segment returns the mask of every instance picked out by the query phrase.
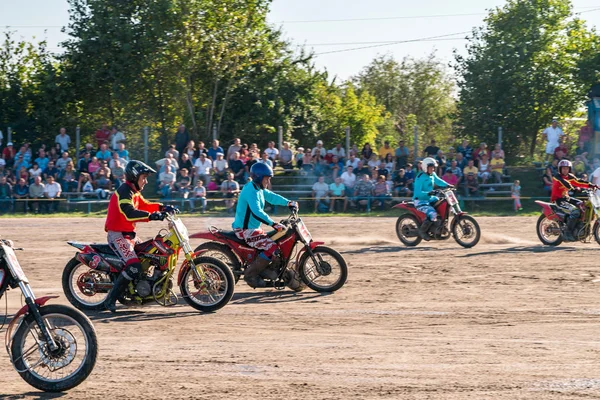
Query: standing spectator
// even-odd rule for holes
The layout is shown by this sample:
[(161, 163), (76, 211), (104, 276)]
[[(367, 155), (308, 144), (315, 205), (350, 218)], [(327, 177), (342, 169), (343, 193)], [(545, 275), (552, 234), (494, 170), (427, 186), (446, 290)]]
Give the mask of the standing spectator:
[(229, 167), (227, 162), (224, 158), (224, 153), (217, 153), (216, 159), (213, 163), (213, 168), (215, 180), (219, 186), (227, 177)]
[(336, 176), (334, 182), (329, 185), (329, 192), (331, 196), (330, 201), (330, 212), (335, 211), (337, 201), (343, 201), (343, 212), (346, 212), (347, 207), (347, 203), (346, 188), (342, 181), (342, 179), (340, 176)]
[(96, 131), (95, 134), (95, 138), (97, 142), (97, 148), (100, 149), (102, 144), (108, 142), (110, 139), (111, 133), (109, 129), (108, 128), (107, 124), (103, 123), (101, 128)]
[(202, 179), (198, 179), (195, 186), (194, 191), (193, 199), (189, 200), (192, 206), (193, 211), (195, 211), (195, 201), (199, 201), (201, 206), (201, 213), (204, 213), (206, 210), (206, 189), (203, 185), (203, 181)]
[(76, 190), (78, 183), (76, 177), (76, 172), (72, 162), (67, 164), (64, 170), (61, 171), (59, 175), (59, 181), (62, 187), (62, 191), (68, 193)]
[(190, 136), (184, 124), (180, 124), (176, 133), (175, 138), (175, 146), (178, 152), (181, 153), (187, 145), (190, 140)]
[(15, 159), (16, 152), (14, 148), (13, 149), (13, 144), (12, 142), (8, 142), (6, 147), (3, 149), (2, 153), (2, 157), (5, 161), (6, 163), (6, 167), (9, 168), (13, 166)]
[(346, 192), (347, 196), (352, 196), (352, 195), (354, 191), (354, 187), (356, 182), (356, 176), (353, 172), (353, 168), (351, 164), (346, 167), (346, 171), (341, 174), (342, 183), (343, 183), (346, 189)]
[(394, 192), (397, 197), (411, 197), (412, 192), (409, 188), (409, 181), (404, 168), (400, 168), (393, 180), (393, 188)]
[(373, 191), (375, 199), (379, 201), (380, 205), (380, 210), (384, 211), (385, 207), (385, 201), (389, 199), (390, 196), (388, 186), (386, 182), (386, 177), (383, 175), (379, 175), (375, 184), (374, 185)]
[(128, 150), (125, 149), (125, 144), (123, 143), (118, 143), (117, 145), (117, 149), (115, 152), (118, 154), (119, 158), (120, 158), (126, 161), (129, 161), (129, 154)]
[(467, 140), (463, 140), (461, 144), (457, 148), (457, 153), (461, 153), (466, 161), (470, 160), (472, 158), (472, 154), (473, 150), (468, 141)]
[[(45, 186), (42, 182), (40, 177), (36, 177), (33, 184), (29, 185), (29, 197), (32, 201), (29, 202), (30, 208), (36, 214), (40, 212), (40, 200), (44, 198)], [(53, 177), (48, 178), (53, 180)]]
[(317, 153), (322, 157), (325, 157), (326, 155), (326, 150), (323, 146), (323, 144), (322, 140), (318, 140), (316, 143), (316, 147), (313, 148), (310, 155), (314, 157)]
[(379, 148), (378, 153), (380, 159), (385, 159), (387, 155), (387, 154), (394, 155), (394, 149), (391, 148), (390, 143), (389, 141), (384, 141), (384, 145), (383, 146)]
[(56, 136), (55, 141), (56, 144), (60, 145), (60, 149), (62, 153), (68, 151), (69, 146), (71, 142), (71, 141), (70, 137), (66, 134), (66, 130), (63, 126), (61, 129), (60, 127), (60, 134)]
[(7, 181), (6, 176), (0, 176), (0, 214), (3, 214), (11, 210), (12, 202), (13, 202), (12, 198), (13, 194), (12, 193), (12, 189), (11, 185)]
[(52, 176), (48, 177), (48, 178), (44, 187), (44, 196), (47, 200), (46, 207), (45, 207), (48, 212), (56, 212), (58, 209), (58, 198), (60, 198), (62, 190), (60, 185), (56, 182)]
[(56, 181), (59, 177), (60, 171), (55, 166), (53, 161), (50, 161), (47, 168), (43, 171), (43, 178), (46, 179), (50, 176), (52, 176)]
[(235, 138), (232, 145), (230, 145), (227, 151), (227, 158), (226, 156), (227, 161), (232, 160), (235, 152), (239, 152), (240, 151), (242, 147), (240, 138)]
[(160, 182), (159, 188), (161, 192), (163, 198), (170, 199), (171, 195), (171, 192), (174, 188), (176, 178), (176, 174), (172, 170), (171, 166), (167, 163), (165, 166), (165, 171), (161, 173), (159, 178)]
[(42, 170), (43, 171), (47, 166), (49, 161), (48, 157), (47, 157), (44, 149), (40, 149), (38, 152), (38, 157), (34, 160), (37, 164)]
[(547, 140), (546, 149), (546, 153), (548, 157), (548, 161), (551, 162), (554, 157), (554, 152), (555, 148), (559, 146), (559, 138), (563, 136), (564, 134), (562, 130), (558, 125), (558, 121), (554, 118), (550, 127), (547, 127), (543, 132), (541, 136)]
[(217, 153), (221, 153), (223, 154), (225, 153), (223, 149), (219, 145), (219, 141), (215, 139), (212, 143), (212, 147), (208, 150), (208, 156), (211, 160), (212, 161), (216, 160)]
[(329, 209), (329, 196), (328, 198), (329, 186), (324, 181), (324, 176), (319, 176), (317, 182), (314, 183), (312, 187), (312, 196), (314, 200), (314, 212), (317, 213), (319, 209), (319, 205), (323, 203), (323, 209)]
[(293, 153), (291, 149), (289, 147), (289, 143), (287, 142), (283, 142), (283, 150), (282, 148), (279, 154), (279, 160), (280, 164), (285, 170), (289, 170), (293, 169), (293, 165), (292, 163), (293, 157)]
[(200, 153), (199, 157), (194, 164), (196, 179), (200, 179), (204, 181), (204, 185), (207, 185), (211, 178), (210, 173), (212, 168), (212, 164), (211, 160), (207, 159), (206, 154)]
[(429, 146), (425, 148), (424, 153), (426, 157), (435, 157), (440, 149), (436, 144), (436, 143), (435, 139), (432, 139), (430, 144)]
[(179, 159), (180, 153), (176, 148), (176, 144), (172, 144), (168, 147), (170, 148), (165, 152), (165, 158), (172, 158), (176, 160)]
[(471, 159), (468, 161), (467, 168), (466, 166), (463, 170), (463, 176), (469, 176), (467, 175), (471, 173), (476, 176), (477, 176), (478, 172), (479, 172), (477, 167), (474, 166), (474, 161), (475, 160)]
[(521, 190), (520, 181), (516, 179), (511, 187), (511, 196), (514, 200), (514, 205), (515, 211), (519, 211), (523, 210), (520, 199), (520, 194)]
[(277, 164), (277, 160), (279, 156), (279, 151), (275, 146), (275, 142), (273, 141), (269, 141), (267, 147), (264, 151), (272, 162), (274, 168)]
[(102, 143), (104, 144), (101, 144), (100, 149), (96, 154), (96, 158), (99, 160), (108, 160), (110, 159), (112, 155), (110, 149), (109, 151), (108, 146), (106, 143)]
[(342, 162), (344, 162), (346, 157), (346, 153), (344, 148), (343, 148), (341, 143), (336, 144), (336, 147), (331, 150), (331, 154), (338, 157), (338, 159)]
[(232, 214), (235, 212), (236, 202), (237, 197), (240, 191), (239, 185), (234, 179), (234, 174), (230, 172), (227, 175), (227, 180), (223, 181), (221, 185), (221, 192), (225, 199), (225, 204), (228, 214)]
[[(23, 213), (26, 213), (26, 199), (28, 198), (29, 192), (29, 187), (25, 179), (19, 179), (18, 184), (13, 187), (13, 195), (14, 199), (22, 202), (23, 206)], [(16, 211), (16, 206), (15, 209)]]
[(55, 164), (57, 168), (61, 171), (65, 169), (68, 163), (72, 163), (72, 159), (69, 156), (68, 152), (63, 152), (61, 158), (58, 159)]
[(354, 189), (354, 195), (359, 209), (361, 205), (365, 205), (367, 212), (371, 212), (371, 204), (373, 193), (374, 185), (370, 178), (369, 174), (363, 174), (361, 179), (356, 182)]
[[(190, 193), (192, 189), (192, 182), (191, 178), (188, 173), (188, 168), (181, 168), (179, 172), (180, 172), (180, 176), (175, 183), (175, 187), (178, 193), (180, 193), (183, 199), (188, 199)], [(193, 202), (190, 202), (191, 208), (193, 212)]]
[[(465, 195), (468, 196), (475, 196), (478, 194), (479, 184), (474, 173), (470, 172), (465, 175), (466, 176), (465, 185)], [(470, 162), (472, 161), (471, 159)]]
[(370, 160), (372, 155), (373, 155), (373, 151), (369, 143), (365, 143), (361, 151), (361, 158), (365, 163), (369, 161)]
[(238, 183), (243, 184), (245, 181), (245, 173), (244, 164), (239, 158), (239, 152), (235, 152), (232, 158), (229, 162), (229, 166), (230, 170), (234, 173), (234, 178)]
[[(489, 179), (491, 171), (490, 162), (489, 162), (487, 154), (483, 154), (479, 163), (478, 172), (478, 177), (482, 179), (482, 184), (486, 184), (488, 179)], [(493, 187), (489, 189), (492, 191), (495, 189)]]
[(126, 139), (124, 133), (119, 130), (117, 126), (112, 126), (111, 137), (111, 147), (113, 151), (115, 151), (119, 150), (119, 144), (124, 144)]
[(496, 183), (502, 183), (503, 169), (504, 171), (505, 164), (504, 160), (500, 157), (500, 153), (494, 153), (494, 158), (490, 161), (491, 173), (492, 177), (495, 179)]
[(400, 140), (398, 146), (398, 148), (396, 148), (394, 153), (395, 159), (396, 165), (395, 163), (396, 168), (405, 168), (408, 161), (408, 158), (410, 154), (409, 148), (405, 146), (405, 142), (404, 140)]

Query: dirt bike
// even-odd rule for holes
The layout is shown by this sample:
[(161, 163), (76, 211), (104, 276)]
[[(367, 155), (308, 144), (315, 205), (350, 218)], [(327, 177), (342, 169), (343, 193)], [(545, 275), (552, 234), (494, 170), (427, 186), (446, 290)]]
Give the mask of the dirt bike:
[[(428, 234), (432, 240), (446, 240), (452, 235), (457, 243), (463, 247), (470, 248), (476, 245), (480, 239), (481, 234), (479, 225), (475, 219), (461, 210), (458, 200), (454, 192), (455, 188), (448, 188), (444, 189), (436, 189), (428, 194), (436, 196), (440, 199), (434, 204), (438, 217), (437, 221), (428, 229)], [(425, 214), (417, 209), (414, 202), (406, 202), (404, 201), (392, 207), (403, 209), (409, 211), (398, 218), (396, 225), (396, 233), (401, 242), (407, 246), (416, 246), (423, 240), (419, 233), (419, 228), (426, 218)], [(450, 214), (455, 215), (449, 225)]]
[[(129, 283), (128, 290), (117, 300), (126, 305), (139, 305), (155, 302), (163, 306), (171, 306), (178, 303), (177, 295), (173, 291), (173, 278), (178, 262), (180, 252), (183, 248), (185, 259), (179, 271), (177, 282), (184, 299), (188, 304), (199, 311), (212, 312), (224, 307), (233, 296), (235, 283), (233, 274), (225, 264), (217, 259), (204, 256), (201, 251), (194, 252), (189, 243), (189, 234), (182, 220), (174, 213), (164, 213), (169, 229), (161, 229), (155, 238), (136, 244), (134, 248), (143, 267), (140, 276)], [(109, 244), (67, 242), (72, 246), (80, 250), (67, 264), (63, 272), (62, 279), (63, 289), (68, 300), (76, 307), (83, 310), (104, 310), (104, 301), (125, 264)]]
[[(313, 241), (312, 237), (302, 219), (298, 217), (297, 209), (292, 208), (289, 217), (279, 222), (286, 227), (281, 231), (274, 230), (267, 234), (278, 244), (280, 251), (279, 256), (274, 256), (273, 261), (269, 267), (277, 273), (277, 279), (265, 279), (267, 286), (282, 290), (287, 286), (293, 290), (300, 291), (304, 289), (305, 285), (318, 292), (333, 292), (340, 289), (347, 280), (347, 265), (343, 257), (336, 251), (328, 247), (323, 246), (324, 242)], [(251, 247), (243, 240), (238, 238), (233, 231), (225, 231), (212, 226), (207, 231), (191, 234), (189, 238), (197, 238), (210, 240), (196, 247), (196, 251), (204, 251), (214, 257), (218, 257), (228, 264), (235, 276), (237, 282), (247, 268), (258, 255), (260, 251)]]
[(59, 392), (71, 389), (84, 381), (94, 368), (98, 351), (97, 337), (92, 323), (86, 316), (76, 309), (61, 305), (45, 305), (49, 300), (59, 296), (48, 296), (36, 298), (23, 271), (14, 251), (23, 249), (13, 247), (13, 243), (8, 240), (0, 240), (0, 299), (9, 288), (20, 288), (26, 304), (15, 314), (7, 328), (5, 343), (10, 359), (15, 369), (28, 384), (40, 390), (50, 392)]
[[(536, 228), (538, 237), (543, 244), (553, 246), (560, 245), (563, 241), (567, 241), (564, 235), (567, 229), (566, 219), (567, 215), (564, 210), (559, 207), (554, 203), (535, 200), (535, 203), (539, 204), (542, 208), (542, 214), (537, 221)], [(588, 198), (581, 205), (581, 215), (574, 229), (573, 235), (577, 241), (586, 243), (591, 241), (592, 234), (598, 244), (600, 244), (600, 224), (598, 219), (600, 218), (600, 197), (595, 190), (580, 190)]]

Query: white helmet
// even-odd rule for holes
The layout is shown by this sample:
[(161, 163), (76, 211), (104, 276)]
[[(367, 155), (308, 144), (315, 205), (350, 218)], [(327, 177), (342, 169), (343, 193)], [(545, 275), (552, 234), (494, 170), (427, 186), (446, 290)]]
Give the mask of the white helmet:
[(422, 160), (421, 168), (423, 172), (427, 173), (427, 168), (430, 166), (438, 167), (437, 161), (434, 158), (430, 157), (428, 157)]

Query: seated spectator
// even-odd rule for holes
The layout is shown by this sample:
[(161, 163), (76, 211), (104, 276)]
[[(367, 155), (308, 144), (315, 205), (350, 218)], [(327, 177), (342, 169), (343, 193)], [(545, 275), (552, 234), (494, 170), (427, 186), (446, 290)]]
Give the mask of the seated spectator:
[(58, 209), (58, 205), (62, 190), (60, 184), (57, 183), (52, 176), (49, 176), (44, 187), (44, 196), (47, 200), (46, 201), (46, 207), (45, 207), (48, 212), (56, 212)]
[(354, 192), (354, 188), (356, 181), (356, 176), (353, 172), (353, 167), (350, 165), (346, 167), (346, 171), (344, 171), (341, 175), (342, 182), (344, 185), (346, 189), (346, 194), (348, 197), (352, 196)]
[(270, 141), (269, 140), (267, 148), (263, 151), (267, 154), (268, 157), (271, 161), (274, 168), (277, 164), (277, 162), (279, 155), (279, 150), (275, 147), (275, 143), (274, 141)]
[(63, 192), (71, 192), (76, 190), (78, 183), (76, 177), (76, 172), (72, 162), (69, 162), (66, 167), (59, 175), (59, 181), (61, 188)]
[(293, 165), (292, 163), (293, 157), (293, 153), (291, 149), (289, 147), (289, 143), (284, 141), (283, 146), (283, 150), (282, 148), (279, 154), (279, 162), (282, 168), (286, 169), (284, 170), (289, 170), (293, 169)]
[(415, 168), (413, 168), (413, 164), (409, 163), (407, 163), (405, 171), (407, 171), (405, 173), (407, 181), (408, 188), (412, 191), (413, 191), (413, 184), (416, 177), (417, 172), (421, 170), (421, 166), (422, 162), (417, 160), (417, 164)]
[(240, 190), (239, 184), (235, 181), (233, 173), (229, 172), (227, 175), (227, 180), (223, 181), (221, 185), (221, 192), (225, 199), (225, 204), (228, 214), (234, 214), (237, 202), (237, 198), (239, 194)]
[(212, 161), (207, 158), (206, 154), (201, 153), (199, 157), (196, 161), (194, 166), (196, 179), (202, 179), (206, 186), (211, 179)]
[(43, 176), (43, 171), (39, 166), (37, 162), (34, 162), (32, 166), (33, 167), (29, 169), (29, 177), (32, 179), (36, 177), (34, 176)]
[(376, 168), (374, 168), (370, 170), (370, 180), (375, 184), (376, 184), (380, 175), (379, 170)]
[(326, 150), (323, 146), (323, 144), (322, 140), (318, 140), (315, 147), (311, 150), (311, 156), (313, 157), (317, 154), (318, 154), (322, 157), (325, 157), (326, 155)]
[(564, 144), (563, 139), (562, 137), (559, 137), (559, 144), (554, 150), (554, 158), (560, 161), (561, 160), (568, 157), (568, 149), (566, 145)]
[(467, 165), (467, 159), (465, 158), (464, 157), (462, 153), (457, 153), (454, 161), (456, 161), (456, 166), (458, 169), (459, 167), (462, 172)]
[(329, 170), (331, 171), (333, 180), (334, 178), (341, 175), (345, 168), (344, 169), (344, 164), (341, 162), (337, 156), (333, 156), (332, 161), (329, 165)]
[(260, 149), (258, 148), (256, 143), (251, 143), (248, 149), (248, 153), (254, 152), (255, 153), (258, 155), (262, 154), (261, 153)]
[(19, 174), (16, 177), (17, 180), (21, 178), (25, 179), (29, 182), (33, 182), (33, 178), (30, 177), (29, 173), (23, 165), (17, 173)]
[(50, 161), (52, 161), (56, 162), (60, 156), (61, 153), (54, 147), (48, 151), (48, 157)]
[(454, 148), (452, 147), (450, 147), (447, 154), (446, 155), (446, 166), (450, 166), (449, 165), (456, 157), (456, 152)]
[(458, 186), (457, 187), (463, 183), (463, 172), (461, 168), (459, 168), (456, 160), (453, 160), (450, 164), (450, 168), (454, 176), (456, 176), (457, 180), (457, 184), (454, 186)]
[(352, 153), (358, 159), (360, 156), (360, 152), (356, 144), (353, 144), (349, 150), (348, 155), (349, 157)]
[(22, 145), (24, 146), (21, 146), (19, 151), (16, 154), (14, 158), (18, 160), (22, 155), (24, 161), (27, 163), (27, 168), (29, 168), (31, 164), (31, 154), (26, 145)]
[(443, 176), (445, 170), (447, 166), (447, 161), (445, 156), (442, 150), (438, 150), (437, 155), (436, 153), (435, 160), (436, 160), (438, 164), (438, 168), (436, 174), (437, 172), (438, 176)]
[(395, 172), (395, 163), (392, 155), (388, 153), (381, 163), (380, 166), (386, 169), (390, 175), (394, 170)]
[(38, 156), (34, 161), (39, 167), (42, 171), (47, 167), (49, 161), (50, 161), (48, 157), (47, 157), (44, 149), (40, 149), (38, 152)]
[(362, 159), (363, 163), (368, 163), (368, 162), (371, 158), (373, 154), (373, 151), (369, 143), (365, 143), (360, 153), (361, 161)]
[(188, 170), (188, 175), (193, 175), (194, 166), (192, 160), (191, 162), (190, 156), (186, 153), (182, 153), (181, 156), (179, 164), (179, 171), (184, 168)]
[(265, 152), (264, 151), (261, 155), (261, 157), (258, 161), (259, 163), (263, 163), (267, 165), (272, 168), (273, 168), (273, 163), (269, 158), (267, 153)]
[(101, 160), (105, 160), (109, 161), (112, 156), (112, 154), (108, 147), (107, 143), (103, 143), (100, 148), (96, 154), (96, 158), (100, 161)]
[(354, 189), (354, 197), (359, 209), (360, 209), (360, 206), (366, 206), (367, 213), (371, 211), (371, 203), (374, 189), (374, 185), (370, 178), (368, 174), (363, 174), (361, 179), (356, 182)]
[(91, 174), (89, 175), (95, 176), (96, 173), (102, 166), (99, 160), (98, 160), (96, 156), (92, 157), (90, 162), (88, 165), (88, 172)]
[(79, 176), (78, 183), (76, 191), (79, 193), (92, 193), (94, 192), (94, 188), (93, 184), (92, 179), (89, 173), (83, 172), (81, 172)]
[(203, 179), (198, 179), (195, 186), (193, 195), (190, 199), (191, 206), (193, 211), (195, 211), (195, 202), (198, 201), (201, 206), (201, 213), (204, 213), (206, 210), (206, 189), (203, 185)]
[(107, 165), (107, 161), (103, 159), (100, 163), (101, 167), (97, 170), (94, 177), (97, 188), (107, 191), (111, 190), (112, 186), (110, 178), (111, 176), (111, 172)]
[(90, 152), (84, 152), (82, 157), (78, 162), (78, 166), (77, 170), (80, 172), (84, 172), (88, 173), (89, 171), (89, 165), (92, 161)]
[(116, 167), (116, 163), (118, 160), (120, 168), (121, 167), (123, 167), (127, 165), (127, 160), (120, 158), (118, 153), (117, 152), (113, 152), (110, 160), (109, 161), (108, 165), (111, 170), (115, 168)]
[(19, 200), (23, 207), (23, 213), (27, 212), (26, 211), (26, 201), (24, 201), (28, 198), (29, 192), (29, 187), (25, 179), (19, 179), (18, 184), (12, 187), (13, 195), (14, 200)]
[(390, 199), (390, 195), (387, 185), (385, 175), (380, 175), (377, 179), (376, 183), (374, 185), (373, 191), (374, 197), (380, 204), (380, 210), (385, 210), (385, 201)]
[(379, 159), (377, 154), (373, 153), (367, 163), (368, 168), (371, 170), (374, 168), (378, 168), (380, 165), (381, 164), (380, 159)]
[[(4, 173), (5, 178), (6, 176), (7, 181), (10, 185), (14, 187), (18, 181), (18, 179), (17, 177), (12, 170), (6, 170)], [(25, 178), (25, 181), (28, 182), (28, 180), (29, 179)]]
[[(194, 140), (190, 140), (183, 150), (180, 154), (180, 160), (182, 160), (184, 154), (187, 154), (188, 158), (188, 160), (192, 163), (192, 165), (195, 160), (197, 152), (197, 151)], [(191, 170), (186, 167), (185, 168), (188, 169), (188, 175)], [(182, 165), (181, 168), (184, 168)]]
[[(179, 170), (180, 175), (175, 183), (175, 187), (178, 193), (180, 193), (183, 199), (188, 199), (189, 195), (193, 188), (192, 184), (192, 180), (190, 176), (187, 168), (183, 168)], [(191, 208), (193, 212), (193, 203), (190, 203)], [(186, 153), (183, 154), (187, 155)]]
[(504, 159), (500, 158), (500, 153), (494, 153), (494, 158), (490, 161), (491, 175), (494, 179), (495, 179), (496, 183), (502, 183), (502, 178), (505, 165)]
[(7, 181), (6, 176), (0, 176), (0, 214), (6, 213), (10, 211), (12, 207), (13, 198), (12, 187)]
[[(41, 177), (37, 176), (34, 180), (34, 183), (29, 186), (29, 199), (32, 200), (29, 202), (30, 210), (37, 214), (40, 212), (40, 200), (44, 199), (45, 186), (42, 182)], [(54, 180), (52, 176), (46, 179), (51, 179)]]
[(492, 152), (492, 159), (493, 159), (498, 155), (500, 159), (505, 159), (505, 155), (504, 150), (501, 149), (501, 145), (499, 144), (495, 144), (494, 149)]
[(317, 213), (321, 208), (324, 210), (329, 210), (330, 203), (328, 194), (329, 190), (329, 186), (323, 181), (325, 180), (324, 176), (319, 176), (317, 182), (314, 183), (312, 187), (312, 196), (314, 200), (314, 212)]
[[(155, 162), (156, 165), (160, 168), (159, 173), (164, 172), (165, 170), (165, 166), (167, 163), (167, 161), (173, 172), (177, 173), (176, 172), (180, 169), (179, 164), (176, 158), (171, 153), (166, 155), (166, 157)], [(211, 162), (211, 166), (212, 168), (212, 164)]]
[(411, 197), (412, 192), (409, 188), (409, 183), (404, 168), (401, 168), (396, 175), (393, 180), (393, 189), (395, 196), (400, 197)]
[(224, 158), (224, 153), (217, 153), (215, 162), (213, 160), (213, 168), (215, 180), (217, 184), (221, 184), (227, 177), (229, 167), (227, 162)]
[(240, 184), (245, 184), (245, 171), (244, 164), (239, 158), (239, 152), (234, 152), (233, 157), (228, 161), (230, 170), (234, 173), (234, 179)]
[(558, 164), (559, 160), (555, 159), (554, 159), (551, 164), (550, 166), (552, 169), (553, 174), (557, 174), (558, 172)]
[[(488, 160), (490, 159), (491, 153), (487, 146), (486, 142), (482, 142), (478, 148), (474, 151), (473, 155), (473, 159), (479, 161), (482, 159), (483, 155), (486, 155)], [(477, 166), (479, 169), (479, 163), (478, 161)]]
[(344, 148), (343, 148), (341, 143), (338, 143), (335, 148), (332, 149), (331, 152), (332, 155), (337, 157), (340, 162), (344, 163), (346, 157), (346, 153)]
[(324, 175), (327, 171), (328, 167), (327, 161), (318, 153), (312, 157), (313, 172), (316, 176), (320, 176)]
[(385, 159), (389, 153), (390, 157), (394, 154), (394, 150), (390, 146), (390, 142), (388, 141), (384, 141), (384, 145), (378, 149), (378, 155), (380, 159)]
[(358, 168), (358, 164), (360, 160), (353, 154), (351, 154), (346, 162), (346, 167), (351, 166), (353, 167), (353, 171), (354, 170)]
[(233, 142), (229, 147), (227, 151), (227, 155), (226, 158), (228, 162), (233, 159), (233, 156), (235, 152), (239, 153), (242, 147), (240, 138), (235, 138)]
[[(478, 177), (483, 180), (482, 181), (483, 184), (486, 184), (488, 179), (489, 179), (491, 172), (490, 162), (489, 162), (487, 154), (483, 154), (480, 159), (478, 171)], [(491, 191), (494, 188), (490, 188)]]
[(15, 160), (16, 152), (14, 148), (13, 149), (13, 144), (12, 142), (8, 142), (6, 147), (3, 149), (2, 153), (1, 158), (5, 160), (7, 168), (11, 168), (13, 165)]
[(465, 195), (468, 196), (478, 196), (479, 184), (474, 173), (470, 172), (469, 171), (466, 175), (465, 186)]
[(64, 170), (66, 168), (67, 164), (71, 162), (72, 164), (72, 160), (69, 156), (68, 152), (63, 152), (61, 158), (60, 158), (55, 162), (56, 168), (60, 171)]
[(472, 159), (468, 161), (468, 165), (463, 170), (463, 176), (467, 177), (466, 176), (471, 173), (476, 176), (477, 176), (479, 171), (477, 167), (474, 166), (474, 159), (473, 161)]
[(357, 176), (368, 175), (370, 176), (370, 169), (366, 166), (364, 165), (362, 161), (358, 161), (357, 166), (357, 167), (354, 172)]
[(120, 159), (114, 159), (113, 162), (114, 167), (111, 168), (111, 172), (112, 182), (116, 191), (120, 185), (126, 181), (125, 174), (125, 169), (126, 163), (121, 163)]
[(578, 177), (579, 177), (587, 170), (586, 165), (583, 160), (581, 156), (576, 156), (575, 159), (572, 164), (572, 169), (574, 174)]
[(18, 155), (20, 156), (17, 156), (13, 169), (16, 171), (20, 171), (23, 167), (26, 170), (28, 170), (30, 166), (28, 162), (24, 160), (24, 156), (22, 155)]
[(543, 177), (542, 175), (542, 180), (546, 194), (549, 196), (551, 194), (553, 185), (553, 178), (554, 174), (552, 168), (550, 167), (546, 167), (545, 170)]
[(204, 153), (207, 157), (208, 151), (208, 150), (209, 149), (205, 148), (205, 145), (203, 141), (199, 141), (198, 146), (195, 153), (194, 157), (194, 161), (199, 158), (200, 154)]
[(447, 183), (456, 187), (458, 186), (458, 178), (457, 176), (453, 174), (453, 170), (449, 167), (448, 167), (445, 172), (446, 173), (442, 176), (442, 180), (443, 180)]
[(164, 172), (160, 173), (159, 179), (160, 181), (159, 188), (161, 192), (162, 198), (170, 199), (171, 193), (174, 189), (174, 185), (176, 180), (176, 175), (173, 171), (171, 166), (167, 164), (165, 168)]
[(123, 143), (118, 143), (116, 152), (118, 155), (118, 157), (126, 161), (129, 161), (129, 154), (128, 150), (125, 149), (125, 144)]
[(343, 212), (346, 212), (347, 204), (346, 188), (342, 181), (342, 179), (340, 176), (336, 176), (335, 181), (329, 185), (329, 193), (331, 197), (330, 200), (330, 212), (336, 211), (336, 203), (343, 202)]
[(212, 143), (212, 147), (208, 149), (208, 150), (207, 154), (209, 159), (212, 161), (216, 160), (217, 156), (217, 152), (218, 153), (226, 154), (222, 147), (219, 146), (219, 141), (215, 139)]

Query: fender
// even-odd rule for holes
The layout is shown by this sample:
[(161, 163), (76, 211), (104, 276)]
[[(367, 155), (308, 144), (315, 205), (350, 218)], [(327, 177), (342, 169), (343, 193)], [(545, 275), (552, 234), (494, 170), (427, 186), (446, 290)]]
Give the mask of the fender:
[[(25, 305), (16, 313), (7, 328), (7, 337), (12, 332), (14, 324), (20, 321), (20, 317), (25, 314), (29, 311), (29, 306)], [(38, 306), (42, 306), (51, 299), (55, 298), (59, 298), (59, 296), (56, 295), (52, 296), (46, 296), (35, 299), (34, 303)]]
[[(183, 278), (190, 268), (189, 261), (186, 259), (182, 264), (179, 272), (177, 281), (177, 285), (180, 285), (183, 279)], [(199, 250), (201, 251), (196, 251), (192, 254), (192, 258), (195, 258), (199, 256), (203, 253), (207, 251), (208, 250)]]
[[(317, 247), (321, 245), (325, 244), (325, 242), (315, 241), (311, 241), (309, 244), (309, 245), (312, 251), (313, 250)], [(306, 246), (304, 246), (298, 253), (296, 257), (296, 264), (298, 263), (302, 253), (306, 251)]]
[(209, 231), (201, 231), (203, 232), (198, 232), (193, 234), (188, 237), (193, 238), (197, 238), (210, 240), (215, 241), (220, 239), (220, 238), (216, 236), (216, 235)]
[(110, 259), (111, 263), (110, 263), (103, 257), (99, 254), (95, 252), (88, 253), (84, 252), (76, 254), (76, 258), (91, 269), (95, 269), (104, 272), (112, 272), (117, 273), (121, 271), (124, 266), (123, 261), (115, 257)]
[(542, 213), (549, 219), (558, 221), (562, 219), (556, 214), (552, 208), (552, 203), (545, 202), (538, 200), (534, 202), (542, 207)]
[(411, 212), (415, 210), (416, 209), (414, 205), (415, 204), (410, 203), (402, 202), (393, 206), (392, 208), (396, 208), (405, 209), (411, 211)]

